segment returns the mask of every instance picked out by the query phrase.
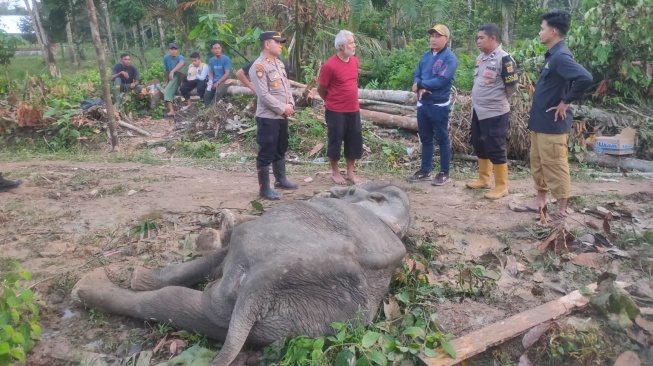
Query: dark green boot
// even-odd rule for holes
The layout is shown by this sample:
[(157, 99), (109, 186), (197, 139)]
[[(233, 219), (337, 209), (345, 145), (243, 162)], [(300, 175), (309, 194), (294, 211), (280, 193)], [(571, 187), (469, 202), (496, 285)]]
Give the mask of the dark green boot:
[(273, 171), (273, 175), (275, 176), (275, 180), (274, 187), (280, 189), (287, 189), (291, 190), (298, 189), (300, 185), (292, 183), (287, 180), (286, 175), (285, 159), (282, 159), (272, 163)]
[(270, 185), (269, 166), (265, 166), (257, 169), (258, 180), (259, 184), (259, 193), (260, 197), (265, 199), (272, 200), (279, 200), (282, 196), (282, 195), (271, 189)]

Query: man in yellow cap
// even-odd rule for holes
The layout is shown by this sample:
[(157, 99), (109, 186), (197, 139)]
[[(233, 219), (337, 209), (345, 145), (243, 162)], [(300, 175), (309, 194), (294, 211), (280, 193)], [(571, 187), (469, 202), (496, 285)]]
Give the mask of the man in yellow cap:
[(418, 94), (417, 111), (418, 132), (422, 147), (422, 158), (420, 170), (407, 179), (411, 182), (426, 180), (431, 180), (431, 172), (433, 163), (434, 145), (434, 138), (437, 142), (440, 150), (440, 171), (432, 180), (431, 184), (435, 186), (442, 186), (450, 181), (449, 173), (451, 156), (451, 148), (448, 130), (450, 107), (450, 96), (458, 61), (452, 51), (447, 48), (447, 44), (450, 38), (450, 31), (446, 26), (439, 24), (428, 30), (431, 49), (424, 53), (415, 70), (412, 91)]
[(289, 182), (286, 177), (285, 164), (285, 156), (288, 146), (288, 119), (294, 112), (294, 101), (284, 64), (278, 58), (282, 51), (282, 44), (287, 40), (278, 32), (264, 32), (260, 34), (261, 53), (249, 70), (249, 76), (257, 95), (257, 103), (256, 118), (258, 131), (256, 139), (259, 146), (259, 150), (256, 160), (259, 188), (259, 195), (263, 198), (271, 200), (278, 200), (282, 195), (270, 188), (269, 166), (272, 165), (275, 181), (274, 188), (285, 189), (297, 189), (299, 185)]

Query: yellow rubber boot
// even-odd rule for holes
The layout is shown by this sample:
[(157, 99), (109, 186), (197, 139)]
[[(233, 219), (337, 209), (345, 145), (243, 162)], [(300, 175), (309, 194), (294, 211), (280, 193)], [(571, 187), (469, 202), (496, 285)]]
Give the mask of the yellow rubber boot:
[(508, 193), (507, 183), (508, 179), (508, 169), (507, 162), (503, 164), (496, 164), (493, 166), (495, 181), (495, 187), (486, 194), (485, 197), (491, 199), (497, 199), (506, 196)]
[(472, 189), (491, 188), (491, 178), (493, 163), (488, 159), (482, 159), (478, 158), (479, 172), (479, 178), (475, 181), (466, 183), (467, 187)]

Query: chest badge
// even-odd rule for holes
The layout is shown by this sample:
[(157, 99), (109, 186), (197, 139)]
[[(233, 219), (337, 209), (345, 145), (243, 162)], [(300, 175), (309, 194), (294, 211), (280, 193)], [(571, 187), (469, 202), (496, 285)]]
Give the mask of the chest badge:
[(261, 78), (263, 76), (263, 72), (259, 70), (256, 72), (257, 77)]

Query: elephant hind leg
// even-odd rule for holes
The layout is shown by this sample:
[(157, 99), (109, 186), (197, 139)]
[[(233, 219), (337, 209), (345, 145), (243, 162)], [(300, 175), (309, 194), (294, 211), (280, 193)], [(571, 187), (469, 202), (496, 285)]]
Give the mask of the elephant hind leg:
[(84, 276), (77, 283), (72, 290), (71, 297), (89, 307), (99, 309), (105, 312), (169, 324), (176, 328), (200, 333), (217, 340), (224, 340), (227, 332), (226, 327), (221, 327), (212, 322), (210, 315), (203, 312), (202, 303), (203, 292), (182, 287), (170, 286), (154, 291), (137, 292), (121, 288), (112, 283), (106, 274), (103, 268), (98, 268)]
[(211, 277), (217, 278), (216, 269), (221, 269), (223, 264), (224, 259), (228, 253), (228, 248), (223, 249), (206, 257), (199, 258), (189, 262), (169, 266), (154, 270), (150, 270), (143, 268), (136, 268), (132, 275), (131, 286), (132, 290), (143, 291), (160, 289), (168, 286), (182, 286), (186, 287), (195, 285), (204, 281)]

